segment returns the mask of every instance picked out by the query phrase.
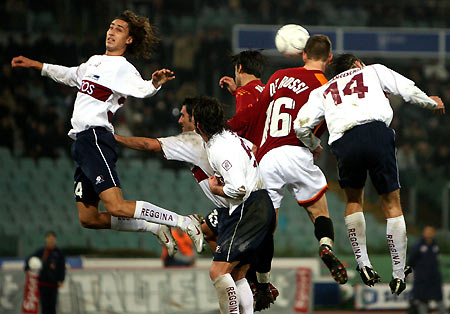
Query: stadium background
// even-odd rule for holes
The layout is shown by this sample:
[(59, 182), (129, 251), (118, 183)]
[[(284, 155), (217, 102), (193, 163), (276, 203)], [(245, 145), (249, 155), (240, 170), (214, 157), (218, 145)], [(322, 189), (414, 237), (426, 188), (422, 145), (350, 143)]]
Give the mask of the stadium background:
[[(148, 17), (162, 39), (152, 58), (147, 61), (130, 60), (147, 79), (155, 69), (165, 67), (175, 71), (177, 79), (167, 84), (155, 97), (143, 100), (129, 98), (126, 104), (115, 116), (114, 125), (118, 134), (154, 137), (174, 135), (180, 131), (177, 123), (180, 104), (184, 97), (205, 94), (217, 97), (225, 104), (228, 117), (234, 113), (233, 97), (218, 87), (219, 77), (234, 74), (229, 57), (232, 52), (233, 26), (239, 24), (278, 25), (293, 23), (309, 26), (343, 27), (350, 26), (363, 30), (379, 27), (418, 29), (422, 31), (441, 31), (448, 35), (450, 3), (444, 0), (426, 1), (325, 1), (263, 0), (193, 1), (163, 0), (107, 1), (7, 0), (0, 3), (0, 11), (5, 12), (0, 35), (1, 62), (0, 83), (0, 236), (0, 258), (23, 258), (43, 243), (43, 232), (50, 229), (57, 231), (59, 244), (69, 256), (100, 256), (157, 257), (161, 253), (157, 240), (146, 234), (87, 230), (79, 225), (76, 207), (73, 201), (73, 163), (70, 157), (71, 140), (66, 135), (70, 127), (70, 118), (76, 90), (59, 85), (31, 70), (11, 70), (10, 61), (13, 56), (22, 55), (44, 62), (73, 66), (85, 61), (90, 55), (104, 53), (104, 36), (110, 20), (124, 9), (128, 8)], [(441, 265), (446, 283), (450, 281), (450, 245), (448, 227), (448, 196), (450, 185), (450, 157), (448, 137), (450, 127), (448, 115), (438, 116), (394, 98), (394, 119), (392, 125), (396, 130), (403, 203), (411, 245), (419, 236), (421, 228), (428, 223), (438, 228), (438, 241), (444, 254)], [(198, 212), (204, 215), (212, 208), (183, 164), (164, 161), (159, 155), (120, 149), (118, 168), (125, 196), (129, 199), (145, 199), (182, 213)], [(361, 55), (367, 64), (379, 62), (414, 80), (419, 87), (430, 95), (440, 95), (446, 105), (450, 104), (449, 53), (407, 54), (400, 56), (388, 53)], [(282, 204), (280, 222), (275, 241), (277, 257), (316, 257), (316, 248), (312, 225), (303, 211), (289, 195)], [(353, 267), (350, 247), (344, 231), (343, 217), (344, 209), (343, 196), (336, 183), (336, 166), (333, 157), (326, 148), (319, 162), (330, 182), (329, 205), (336, 231), (336, 250), (347, 258), (349, 265)], [(370, 186), (366, 192), (369, 254), (382, 254), (382, 272), (389, 276), (389, 260), (384, 238), (385, 226), (375, 193)], [(270, 55), (263, 79), (263, 83), (278, 68), (300, 65), (299, 61)]]

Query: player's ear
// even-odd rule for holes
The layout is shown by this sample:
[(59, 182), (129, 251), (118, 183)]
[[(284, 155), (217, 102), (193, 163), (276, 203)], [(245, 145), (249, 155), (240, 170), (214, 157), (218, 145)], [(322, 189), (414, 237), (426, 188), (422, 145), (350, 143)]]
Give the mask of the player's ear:
[(302, 59), (305, 64), (306, 62), (306, 61), (308, 58), (306, 53), (303, 49), (302, 54)]
[(329, 58), (328, 56), (327, 64), (330, 64), (331, 63), (333, 58), (333, 54), (330, 54)]
[(133, 37), (132, 36), (128, 36), (128, 37), (125, 43), (128, 45), (132, 43), (133, 41)]
[(354, 67), (361, 68), (359, 69), (363, 68), (364, 64), (358, 60), (356, 62), (355, 60)]
[(237, 65), (236, 64), (237, 70), (238, 73), (243, 73), (242, 66), (241, 64)]

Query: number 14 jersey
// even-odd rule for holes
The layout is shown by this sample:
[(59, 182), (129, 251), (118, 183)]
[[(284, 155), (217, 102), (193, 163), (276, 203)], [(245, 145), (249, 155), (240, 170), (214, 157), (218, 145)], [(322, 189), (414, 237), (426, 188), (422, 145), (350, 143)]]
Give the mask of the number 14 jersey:
[[(300, 109), (307, 101), (311, 91), (325, 84), (327, 81), (322, 71), (316, 70), (309, 70), (302, 67), (279, 70), (274, 73), (270, 78), (254, 110), (260, 115), (257, 117), (258, 127), (262, 130), (260, 143), (256, 157), (259, 162), (267, 152), (277, 147), (286, 145), (299, 146), (304, 146), (302, 142), (296, 137), (293, 126), (293, 122), (296, 117)], [(326, 129), (325, 123), (323, 123), (318, 125), (314, 133), (319, 137)]]

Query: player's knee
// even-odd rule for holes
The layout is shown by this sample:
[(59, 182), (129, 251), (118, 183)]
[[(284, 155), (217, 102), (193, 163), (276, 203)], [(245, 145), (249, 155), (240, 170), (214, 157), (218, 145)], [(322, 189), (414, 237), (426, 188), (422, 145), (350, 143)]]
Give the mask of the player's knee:
[(94, 229), (96, 229), (97, 225), (95, 219), (93, 219), (90, 217), (79, 217), (79, 219), (80, 223), (83, 228)]

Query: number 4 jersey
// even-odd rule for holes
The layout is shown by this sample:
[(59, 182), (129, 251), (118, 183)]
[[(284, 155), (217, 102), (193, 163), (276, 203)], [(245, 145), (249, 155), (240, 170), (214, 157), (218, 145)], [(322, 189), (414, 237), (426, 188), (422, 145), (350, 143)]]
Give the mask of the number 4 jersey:
[[(382, 121), (389, 127), (393, 116), (393, 112), (386, 94), (400, 95), (405, 101), (414, 103), (426, 107), (433, 108), (438, 105), (418, 88), (415, 83), (385, 66), (377, 64), (351, 69), (337, 75), (326, 84), (311, 93), (308, 101), (299, 112), (294, 124), (301, 137), (302, 130), (311, 129), (325, 118), (330, 135), (329, 144), (340, 138), (348, 130), (355, 126), (374, 121)], [(302, 137), (302, 139), (309, 148), (313, 149), (319, 145), (320, 141), (315, 136)]]
[[(324, 84), (328, 81), (320, 70), (308, 70), (301, 67), (279, 70), (273, 74), (266, 85), (260, 99), (256, 105), (255, 111), (259, 115), (256, 120), (260, 129), (261, 138), (259, 148), (256, 157), (259, 162), (267, 152), (277, 147), (286, 145), (301, 146), (305, 146), (298, 139), (293, 129), (293, 122), (300, 108), (307, 102), (310, 92)], [(315, 134), (319, 136), (327, 129), (324, 123), (316, 128)]]

